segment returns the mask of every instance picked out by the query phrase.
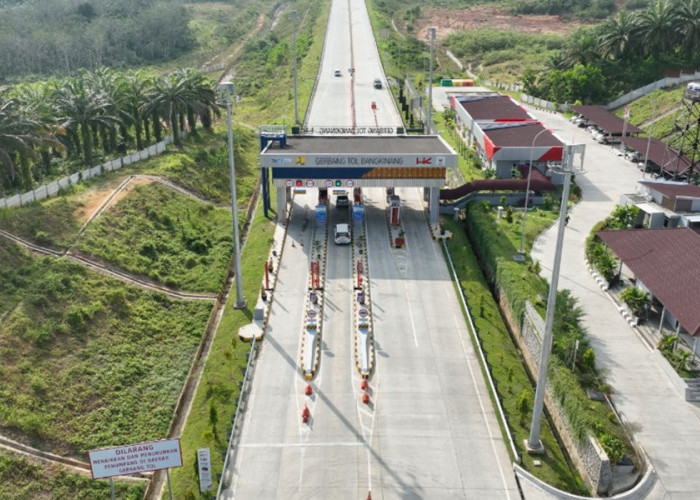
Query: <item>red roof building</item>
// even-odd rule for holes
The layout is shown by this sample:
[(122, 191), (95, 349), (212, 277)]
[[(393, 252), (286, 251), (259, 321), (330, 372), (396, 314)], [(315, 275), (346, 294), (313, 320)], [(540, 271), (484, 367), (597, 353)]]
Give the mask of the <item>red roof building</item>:
[(456, 115), (456, 125), (462, 136), (475, 150), (485, 166), (495, 169), (497, 179), (512, 178), (514, 169), (533, 161), (533, 166), (544, 173), (547, 162), (562, 162), (564, 144), (523, 108), (508, 96), (501, 95), (483, 96), (452, 97), (452, 105)]
[(700, 234), (689, 228), (664, 228), (662, 229), (643, 229), (608, 231), (600, 231), (596, 233), (601, 239), (635, 276), (639, 287), (646, 290), (662, 304), (665, 310), (666, 316), (670, 315), (691, 336), (700, 336)]

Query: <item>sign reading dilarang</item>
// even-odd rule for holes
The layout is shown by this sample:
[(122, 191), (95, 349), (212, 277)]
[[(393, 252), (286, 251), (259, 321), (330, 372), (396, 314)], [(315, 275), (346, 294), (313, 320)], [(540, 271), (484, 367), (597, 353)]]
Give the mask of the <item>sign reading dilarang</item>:
[(121, 475), (126, 475), (182, 466), (182, 458), (179, 439), (168, 439), (164, 440), (128, 445), (89, 451), (89, 458), (93, 479), (106, 478)]

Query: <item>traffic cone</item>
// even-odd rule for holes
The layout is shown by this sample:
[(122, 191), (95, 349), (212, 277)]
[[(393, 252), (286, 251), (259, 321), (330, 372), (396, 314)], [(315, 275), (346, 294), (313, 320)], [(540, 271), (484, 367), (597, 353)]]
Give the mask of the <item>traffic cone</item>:
[(361, 382), (361, 388), (364, 392), (365, 391), (368, 389), (368, 382), (366, 378), (363, 378)]
[(306, 404), (304, 407), (302, 411), (302, 419), (303, 423), (307, 423), (310, 416), (310, 412)]
[(307, 384), (305, 390), (305, 395), (310, 396), (312, 393), (312, 389), (310, 385), (311, 384)]
[(366, 500), (372, 500), (371, 492), (372, 491), (368, 492), (368, 495)]
[(362, 398), (362, 402), (365, 404), (369, 404), (370, 400), (370, 398), (367, 392), (365, 391), (363, 394)]

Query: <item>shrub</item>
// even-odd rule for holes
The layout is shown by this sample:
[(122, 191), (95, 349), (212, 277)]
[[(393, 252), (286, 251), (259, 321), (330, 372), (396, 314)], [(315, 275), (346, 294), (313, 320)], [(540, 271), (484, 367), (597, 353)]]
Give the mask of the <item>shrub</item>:
[(627, 287), (620, 293), (620, 297), (629, 308), (634, 315), (641, 318), (646, 312), (649, 305), (649, 293), (642, 290), (636, 287)]

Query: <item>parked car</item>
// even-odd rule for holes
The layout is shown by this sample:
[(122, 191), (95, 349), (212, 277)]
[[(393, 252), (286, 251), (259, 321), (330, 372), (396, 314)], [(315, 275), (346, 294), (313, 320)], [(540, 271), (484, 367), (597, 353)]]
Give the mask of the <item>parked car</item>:
[(625, 154), (625, 159), (626, 159), (633, 162), (637, 162), (640, 160), (638, 151), (627, 151)]
[(334, 232), (334, 241), (336, 245), (351, 244), (351, 234), (349, 225), (346, 223), (340, 223), (336, 224)]

